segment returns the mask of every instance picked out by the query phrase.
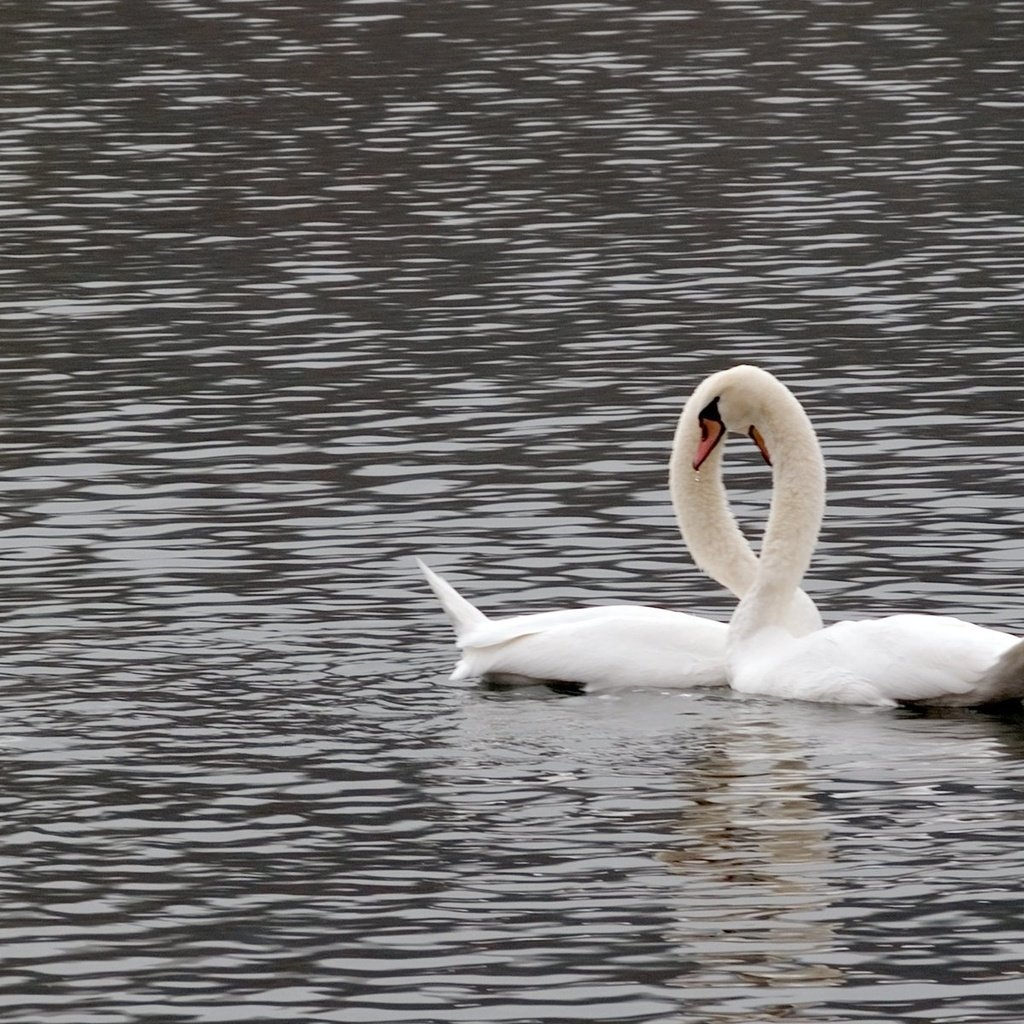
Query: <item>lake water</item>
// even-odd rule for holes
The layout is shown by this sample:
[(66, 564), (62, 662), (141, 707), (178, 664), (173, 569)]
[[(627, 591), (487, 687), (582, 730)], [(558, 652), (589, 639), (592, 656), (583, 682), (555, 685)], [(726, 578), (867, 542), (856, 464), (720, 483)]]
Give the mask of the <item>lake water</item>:
[[(679, 406), (702, 376), (740, 360), (760, 363), (791, 384), (819, 428), (829, 470), (829, 514), (807, 587), (829, 618), (926, 609), (1024, 633), (1024, 207), (1021, 203), (1024, 3), (783, 2), (308, 0), (281, 2), (45, 0), (1, 9), (0, 554), (0, 773), (0, 1015), (6, 1024), (292, 1022), (763, 1024), (767, 1021), (1017, 1023), (1024, 1014), (1024, 716), (834, 708), (637, 689), (600, 697), (450, 683), (452, 636), (411, 559), (418, 553), (494, 614), (628, 600), (728, 617), (732, 601), (693, 570), (679, 540), (668, 499), (665, 464)], [(751, 450), (729, 475), (741, 520), (757, 533), (770, 481)]]

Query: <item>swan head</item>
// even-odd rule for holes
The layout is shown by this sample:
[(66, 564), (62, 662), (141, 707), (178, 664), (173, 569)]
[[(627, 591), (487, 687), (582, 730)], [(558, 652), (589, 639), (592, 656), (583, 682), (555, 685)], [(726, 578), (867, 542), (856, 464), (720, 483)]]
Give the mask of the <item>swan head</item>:
[(698, 470), (729, 432), (746, 434), (754, 441), (766, 462), (772, 464), (770, 449), (765, 438), (774, 419), (774, 409), (782, 392), (789, 396), (788, 390), (770, 373), (752, 365), (740, 365), (710, 376), (694, 392), (684, 410), (684, 419), (692, 421), (692, 432), (697, 441), (693, 463), (694, 470)]

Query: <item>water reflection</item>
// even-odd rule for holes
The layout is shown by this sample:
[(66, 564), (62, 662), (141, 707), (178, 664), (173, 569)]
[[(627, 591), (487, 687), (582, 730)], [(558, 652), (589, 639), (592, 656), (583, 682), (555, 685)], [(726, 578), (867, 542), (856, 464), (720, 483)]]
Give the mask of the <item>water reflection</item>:
[[(967, 1001), (1010, 993), (1020, 974), (1012, 959), (983, 942), (963, 941), (975, 926), (979, 897), (1003, 902), (1002, 870), (963, 848), (963, 837), (1007, 828), (999, 796), (988, 791), (987, 780), (1005, 770), (1018, 771), (1021, 746), (1018, 716), (996, 718), (959, 711), (923, 716), (868, 712), (848, 717), (747, 705), (730, 721), (718, 720), (700, 757), (679, 777), (687, 808), (676, 826), (680, 839), (657, 855), (680, 880), (675, 902), (678, 922), (665, 937), (686, 967), (677, 981), (687, 994), (687, 1011), (678, 1019), (723, 1022), (817, 1018), (819, 1009), (857, 1003), (867, 997), (859, 982), (869, 973), (889, 981), (894, 999), (913, 1004), (913, 982), (930, 987), (957, 976)], [(921, 941), (938, 915), (956, 938)], [(1011, 914), (1000, 925), (1014, 935), (1019, 923)]]
[[(679, 946), (680, 955), (697, 963), (680, 980), (690, 989), (841, 984), (844, 974), (827, 962), (836, 952), (835, 923), (827, 911), (841, 895), (830, 885), (836, 866), (828, 821), (819, 802), (806, 754), (777, 722), (748, 713), (739, 715), (734, 727), (724, 726), (709, 738), (702, 755), (679, 781), (689, 805), (678, 826), (684, 844), (661, 852), (659, 858), (684, 879), (678, 906), (680, 922), (666, 940)], [(733, 1019), (707, 1003), (699, 1007), (709, 1021)]]

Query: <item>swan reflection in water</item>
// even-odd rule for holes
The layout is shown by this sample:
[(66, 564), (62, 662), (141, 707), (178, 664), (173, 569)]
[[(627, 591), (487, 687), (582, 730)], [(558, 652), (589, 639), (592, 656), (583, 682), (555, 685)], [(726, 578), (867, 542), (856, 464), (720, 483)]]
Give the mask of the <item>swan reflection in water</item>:
[[(559, 697), (543, 686), (491, 692), (469, 687), (452, 691), (453, 710), (429, 791), (444, 808), (444, 833), (459, 852), (460, 885), (433, 898), (456, 919), (487, 921), (482, 961), (501, 960), (528, 916), (531, 931), (518, 955), (531, 957), (534, 983), (558, 990), (603, 979), (644, 993), (677, 994), (672, 1024), (761, 1024), (812, 1008), (879, 1000), (908, 977), (930, 986), (949, 977), (950, 965), (1005, 986), (1019, 981), (1015, 882), (1024, 867), (1015, 814), (1024, 785), (1024, 732), (1019, 721), (961, 709), (899, 710), (743, 699), (723, 691)], [(971, 990), (984, 1000), (986, 981)]]
[(682, 980), (688, 986), (714, 988), (713, 1000), (721, 998), (723, 986), (829, 985), (842, 983), (842, 971), (828, 961), (835, 948), (835, 919), (827, 912), (840, 894), (832, 887), (837, 868), (829, 824), (814, 789), (808, 764), (791, 735), (779, 724), (750, 706), (738, 710), (735, 728), (723, 727), (707, 740), (702, 754), (678, 779), (688, 797), (686, 810), (678, 822), (683, 841), (657, 855), (681, 880), (678, 929), (666, 937), (693, 963)]
[[(972, 894), (983, 893), (1000, 869), (990, 861), (964, 864), (963, 836), (1007, 826), (1005, 804), (992, 782), (1020, 772), (1024, 743), (1020, 722), (957, 709), (894, 713), (870, 708), (857, 713), (807, 705), (786, 705), (787, 719), (777, 715), (778, 705), (732, 701), (733, 721), (719, 720), (708, 732), (700, 754), (677, 777), (687, 803), (677, 822), (679, 839), (656, 856), (678, 879), (675, 926), (666, 936), (684, 967), (677, 981), (687, 991), (687, 1005), (702, 1024), (788, 1018), (788, 1009), (847, 999), (826, 991), (870, 979), (889, 981), (909, 970), (940, 975), (949, 965), (946, 949), (921, 956), (935, 936), (930, 923), (938, 905), (962, 899), (966, 880)], [(990, 939), (975, 938), (977, 957), (998, 973)], [(971, 958), (970, 943), (959, 942), (956, 955)], [(907, 879), (914, 879), (914, 895), (906, 897)], [(1018, 971), (1015, 958), (1006, 969)]]

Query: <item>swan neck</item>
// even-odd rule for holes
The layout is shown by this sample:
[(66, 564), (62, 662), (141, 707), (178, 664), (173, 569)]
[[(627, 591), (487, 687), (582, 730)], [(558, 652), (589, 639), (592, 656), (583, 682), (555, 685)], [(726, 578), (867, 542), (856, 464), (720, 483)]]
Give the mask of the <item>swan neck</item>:
[(696, 431), (696, 411), (687, 404), (680, 418), (670, 460), (669, 483), (675, 515), (684, 541), (696, 565), (737, 597), (743, 597), (755, 580), (757, 561), (732, 514), (722, 474), (722, 467), (725, 443), (720, 443), (707, 459), (699, 471), (692, 469), (692, 439)]
[(735, 633), (748, 634), (770, 625), (783, 625), (783, 615), (809, 566), (823, 518), (825, 501), (825, 468), (818, 441), (811, 422), (795, 397), (779, 383), (780, 392), (769, 406), (763, 424), (757, 424), (771, 454), (773, 465), (773, 492), (768, 520), (754, 583), (734, 615)]

